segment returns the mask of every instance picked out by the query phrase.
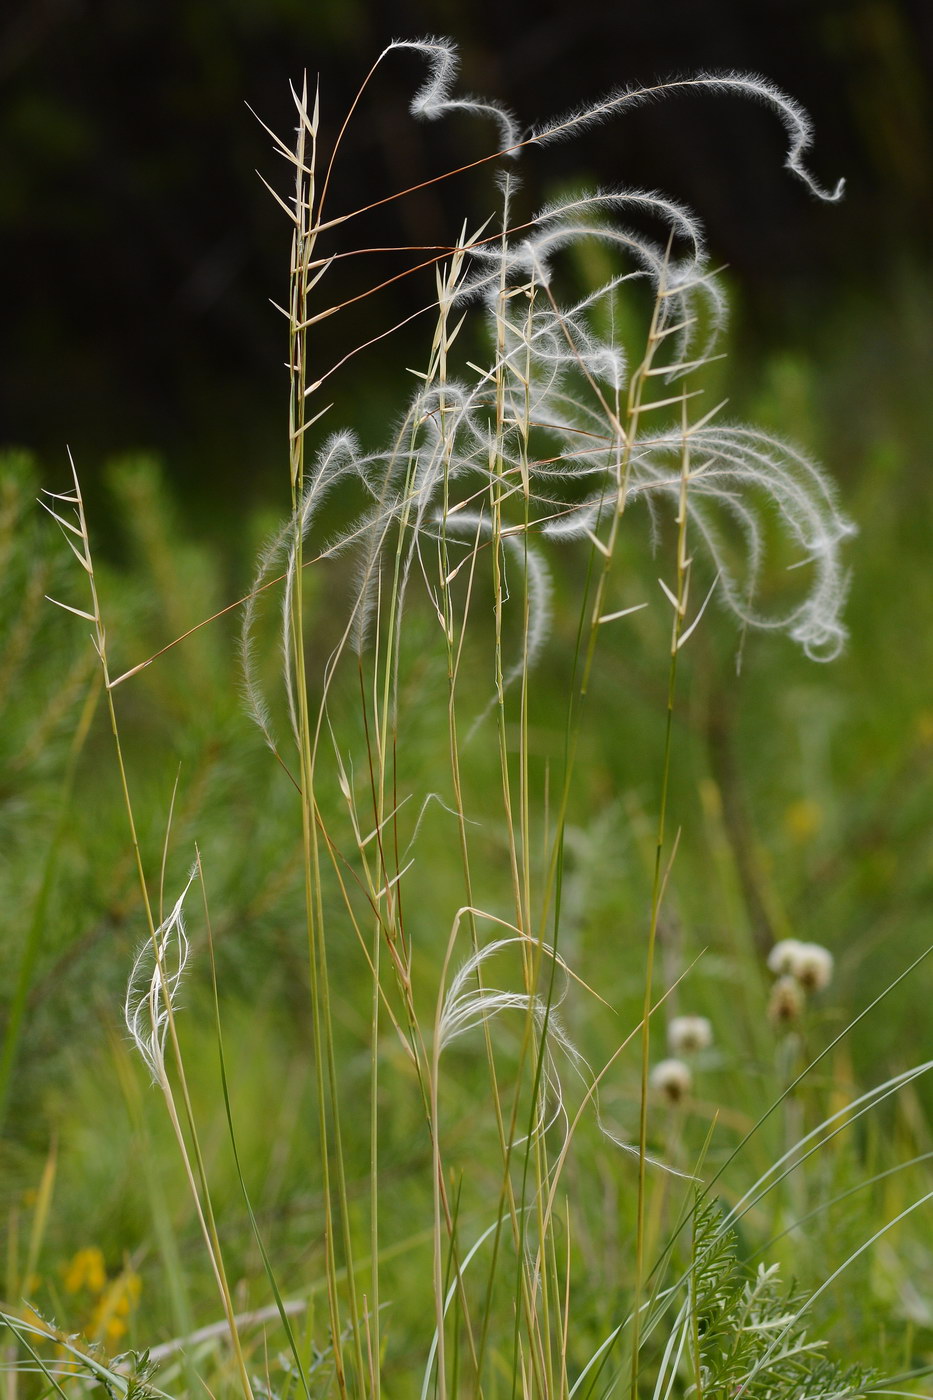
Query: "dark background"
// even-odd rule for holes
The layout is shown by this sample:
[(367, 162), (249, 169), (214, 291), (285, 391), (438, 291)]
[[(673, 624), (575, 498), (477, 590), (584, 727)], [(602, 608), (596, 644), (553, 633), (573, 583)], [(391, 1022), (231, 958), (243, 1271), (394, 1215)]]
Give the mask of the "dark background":
[[(226, 520), (232, 508), (285, 495), (285, 325), (268, 301), (285, 297), (289, 235), (286, 221), (255, 175), (257, 168), (284, 193), (289, 173), (245, 103), (288, 140), (294, 123), (287, 81), (320, 74), (323, 129), (331, 138), (371, 62), (391, 38), (446, 33), (462, 46), (461, 90), (501, 99), (528, 125), (621, 84), (704, 70), (761, 72), (803, 103), (815, 122), (814, 174), (827, 186), (844, 174), (849, 189), (843, 206), (820, 205), (783, 168), (783, 132), (772, 114), (736, 99), (693, 95), (629, 114), (570, 143), (531, 154), (522, 162), (530, 208), (571, 180), (661, 189), (691, 206), (705, 222), (715, 260), (727, 263), (738, 305), (737, 342), (761, 350), (792, 343), (817, 348), (821, 327), (848, 299), (882, 300), (928, 265), (931, 220), (933, 7), (927, 0), (642, 0), (631, 3), (364, 3), (352, 0), (188, 0), (174, 4), (135, 0), (19, 0), (0, 19), (0, 271), (6, 356), (0, 391), (0, 442), (33, 448), (54, 475), (69, 443), (91, 483), (109, 455), (133, 448), (153, 449), (194, 509)], [(384, 64), (347, 136), (331, 199), (331, 213), (351, 209), (492, 149), (493, 128), (469, 117), (431, 125), (411, 121), (406, 106), (424, 71), (420, 58), (400, 53)], [(353, 224), (350, 241), (430, 244), (455, 238), (465, 211), (478, 223), (489, 199), (461, 176)], [(385, 345), (334, 385), (338, 406), (376, 436), (395, 411), (385, 372), (407, 358)], [(317, 348), (325, 364), (421, 303), (423, 287), (406, 282), (325, 324)], [(364, 285), (399, 267), (398, 255), (360, 273)]]

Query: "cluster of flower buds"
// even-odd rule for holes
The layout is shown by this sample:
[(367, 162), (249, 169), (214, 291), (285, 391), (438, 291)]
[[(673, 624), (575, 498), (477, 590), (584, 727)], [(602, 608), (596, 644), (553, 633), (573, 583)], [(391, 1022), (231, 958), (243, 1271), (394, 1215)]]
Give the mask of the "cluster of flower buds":
[(833, 956), (823, 945), (786, 938), (775, 945), (768, 956), (768, 966), (776, 977), (769, 1004), (769, 1019), (777, 1026), (793, 1025), (803, 1013), (807, 994), (823, 990), (831, 980), (833, 972)]
[(712, 1025), (707, 1018), (696, 1015), (685, 1015), (673, 1018), (669, 1024), (667, 1034), (670, 1057), (662, 1060), (653, 1067), (650, 1077), (651, 1087), (671, 1106), (682, 1103), (689, 1095), (692, 1089), (693, 1075), (690, 1066), (683, 1057), (693, 1055), (709, 1047), (713, 1041)]

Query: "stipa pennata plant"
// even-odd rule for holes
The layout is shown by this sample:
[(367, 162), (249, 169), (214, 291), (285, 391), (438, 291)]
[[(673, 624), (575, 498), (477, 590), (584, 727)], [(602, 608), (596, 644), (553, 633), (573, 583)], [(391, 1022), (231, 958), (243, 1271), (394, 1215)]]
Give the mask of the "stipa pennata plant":
[[(289, 1348), (286, 1390), (376, 1397), (394, 1360), (386, 1294), (399, 1214), (385, 1205), (385, 1104), (399, 1094), (418, 1103), (431, 1206), (419, 1309), (421, 1395), (497, 1394), (503, 1370), (508, 1394), (604, 1396), (641, 1385), (644, 1346), (664, 1323), (670, 1336), (656, 1393), (794, 1391), (802, 1375), (818, 1395), (836, 1394), (769, 1273), (735, 1283), (728, 1236), (701, 1210), (693, 1213), (695, 1250), (679, 1290), (659, 1290), (649, 1251), (667, 1214), (667, 1196), (695, 1174), (650, 1153), (650, 1017), (669, 989), (657, 989), (653, 955), (675, 845), (665, 827), (678, 659), (715, 598), (742, 626), (784, 630), (814, 658), (838, 654), (844, 635), (841, 546), (850, 529), (827, 478), (803, 453), (702, 401), (701, 373), (719, 355), (727, 308), (700, 226), (680, 204), (652, 191), (600, 189), (520, 214), (515, 158), (677, 91), (735, 95), (765, 103), (785, 125), (788, 167), (819, 199), (842, 191), (823, 191), (803, 164), (811, 137), (805, 114), (763, 79), (710, 75), (615, 94), (521, 136), (500, 105), (454, 96), (455, 54), (449, 43), (430, 40), (392, 44), (427, 62), (428, 77), (413, 101), (413, 113), (469, 112), (499, 128), (497, 207), (418, 267), (434, 265), (434, 326), (424, 366), (387, 445), (367, 450), (350, 429), (324, 435), (316, 397), (350, 357), (327, 366), (327, 279), (354, 214), (331, 216), (330, 177), (347, 123), (325, 159), (318, 98), (295, 91), (295, 144), (274, 137), (295, 188), (276, 197), (293, 227), (288, 305), (290, 516), (265, 550), (244, 609), (242, 658), (246, 704), (285, 771), (299, 825), (314, 1079), (313, 1172), (319, 1197), (322, 1298), (305, 1346), (290, 1324), (252, 1206), (249, 1214)], [(626, 619), (647, 606), (663, 606), (669, 620), (665, 730), (649, 916), (634, 955), (644, 970), (644, 1008), (607, 1065), (593, 1071), (575, 1042), (568, 1004), (592, 995), (560, 945), (565, 831), (594, 659), (602, 646), (624, 647)], [(169, 911), (151, 901), (139, 858), (150, 935), (132, 976), (125, 1017), (134, 1043), (163, 1089), (234, 1344), (236, 1382), (247, 1397), (270, 1383), (255, 1381), (240, 1340), (184, 1076), (174, 1012), (188, 951), (183, 909), (194, 876)], [(581, 1268), (565, 1175), (580, 1125), (589, 1118), (620, 1148), (619, 1169), (634, 1177), (625, 1319), (594, 1349), (578, 1335), (573, 1286)], [(531, 740), (534, 666), (549, 643), (554, 555), (578, 549), (585, 561), (576, 645), (567, 680), (566, 743), (544, 803)], [(112, 678), (79, 487), (57, 499), (56, 515), (92, 585), (91, 611), (132, 826), (113, 692), (141, 668)], [(419, 787), (406, 747), (419, 696), (411, 669), (440, 661), (444, 736)], [(618, 575), (623, 532), (643, 505), (664, 562), (659, 591)], [(598, 1087), (634, 1041), (640, 1046), (636, 1113), (618, 1126), (598, 1107)], [(778, 538), (801, 585), (795, 600), (770, 612), (759, 595)], [(262, 600), (279, 587), (281, 694), (270, 692), (264, 664)], [(327, 597), (329, 640), (323, 656), (310, 623), (309, 568), (341, 563)], [(422, 851), (435, 833), (456, 853), (457, 878), (424, 900)], [(596, 243), (611, 270), (599, 285), (567, 295), (568, 267), (580, 249)], [(473, 1045), (489, 1090), (480, 1106), (458, 1098), (456, 1056)], [(629, 294), (648, 308), (641, 340), (625, 345), (613, 332)], [(351, 1183), (348, 1138), (364, 1117), (368, 1181)], [(704, 1018), (679, 1018), (680, 1052), (702, 1049), (710, 1041)], [(366, 972), (366, 986), (340, 981), (341, 1014), (335, 1014), (335, 963)], [(345, 1022), (351, 1019), (367, 1054), (364, 1093), (357, 1044), (345, 1054)], [(451, 1129), (457, 1103), (476, 1126), (466, 1147)], [(333, 497), (365, 505), (334, 530)], [(690, 1069), (680, 1061), (678, 1104), (689, 1092)], [(236, 1147), (234, 1118), (224, 1077), (224, 1101)]]
[[(456, 110), (496, 122), (502, 137), (499, 216), (469, 227), (436, 263), (435, 325), (429, 359), (389, 446), (368, 452), (349, 431), (333, 434), (313, 452), (314, 400), (333, 370), (319, 370), (322, 322), (342, 308), (323, 304), (320, 289), (335, 256), (319, 245), (353, 216), (328, 217), (329, 163), (320, 161), (319, 103), (297, 92), (298, 145), (276, 144), (295, 169), (295, 194), (283, 204), (293, 225), (290, 325), (292, 518), (263, 557), (252, 599), (274, 574), (284, 573), (281, 654), (303, 815), (316, 1046), (320, 1053), (320, 1137), (340, 1161), (339, 1103), (327, 971), (329, 945), (321, 895), (324, 863), (349, 863), (343, 838), (319, 824), (320, 792), (335, 777), (347, 809), (353, 864), (368, 910), (350, 896), (346, 904), (373, 976), (373, 1035), (385, 1016), (396, 1027), (421, 1086), (433, 1149), (435, 1336), (426, 1381), (444, 1394), (462, 1370), (481, 1386), (496, 1280), (490, 1274), (480, 1323), (472, 1322), (464, 1255), (440, 1149), (444, 1098), (440, 1052), (452, 1024), (484, 1035), (502, 1170), (494, 1251), (510, 1236), (516, 1260), (514, 1367), (524, 1389), (556, 1393), (567, 1386), (569, 1337), (550, 1208), (572, 1121), (552, 1156), (543, 1126), (557, 1121), (539, 1101), (542, 1091), (564, 1107), (554, 1046), (577, 1063), (555, 1005), (562, 843), (582, 707), (600, 637), (647, 601), (619, 596), (613, 570), (623, 519), (634, 502), (644, 502), (652, 518), (671, 507), (676, 539), (672, 575), (660, 585), (671, 614), (669, 716), (678, 657), (715, 592), (746, 626), (783, 628), (812, 656), (835, 656), (843, 642), (841, 542), (851, 530), (822, 471), (786, 442), (722, 420), (722, 407), (697, 407), (696, 376), (717, 353), (727, 309), (696, 218), (679, 204), (651, 191), (597, 191), (554, 202), (527, 219), (516, 215), (514, 159), (526, 145), (544, 145), (678, 88), (739, 93), (770, 105), (788, 132), (787, 165), (820, 197), (829, 198), (802, 165), (810, 128), (797, 106), (760, 79), (727, 75), (614, 94), (588, 111), (569, 114), (520, 139), (512, 116), (498, 105), (452, 95), (456, 56), (448, 43), (431, 40), (390, 46), (421, 55), (429, 75), (411, 104), (415, 115), (434, 119)], [(463, 903), (451, 916), (472, 943), (428, 1042), (413, 983), (414, 948), (403, 900), (427, 793), (414, 824), (401, 817), (398, 754), (404, 732), (405, 622), (416, 586), (426, 599), (448, 678), (449, 775), (440, 801), (452, 815), (463, 866)], [(576, 541), (590, 553), (590, 583), (582, 609), (562, 788), (551, 834), (533, 811), (528, 742), (530, 675), (549, 633), (551, 590), (548, 550)], [(485, 908), (478, 902), (473, 813), (464, 790), (460, 676), (478, 597), (493, 601), (491, 683), (511, 907)], [(320, 707), (311, 713), (302, 578), (319, 511), (335, 488), (362, 484), (370, 503), (351, 524), (310, 551), (318, 562), (354, 552), (357, 572), (340, 639), (311, 683)], [(662, 791), (645, 983), (632, 1353), (633, 1379), (638, 1371), (639, 1294), (644, 1273), (649, 1021), (653, 998), (653, 950), (667, 869)], [(789, 610), (769, 617), (757, 602), (774, 516), (811, 584)], [(357, 666), (367, 742), (358, 760), (329, 749), (341, 669)], [(575, 248), (596, 241), (614, 264), (607, 281), (567, 301), (559, 270)], [(256, 664), (254, 602), (245, 615), (243, 651), (247, 699), (272, 748), (280, 752)], [(650, 308), (644, 342), (633, 352), (610, 333), (619, 296), (647, 289)], [(506, 1008), (525, 1011), (526, 1030), (506, 1096), (493, 1018)], [(488, 954), (508, 943), (521, 950), (521, 988), (489, 990), (483, 975)], [(469, 318), (481, 320), (491, 355), (484, 364), (459, 353)], [(708, 556), (709, 590), (699, 605), (690, 595), (695, 546)], [(370, 1203), (373, 1245), (379, 1238), (379, 1193), (375, 1171)], [(331, 1337), (342, 1336), (336, 1286), (330, 1287)], [(378, 1351), (379, 1313), (370, 1307), (366, 1347)], [(333, 1202), (350, 1253), (346, 1206)], [(522, 1108), (521, 1084), (531, 1087), (531, 1106)], [(339, 1259), (333, 1246), (327, 1267), (333, 1280)], [(367, 1369), (358, 1343), (356, 1370)]]
[[(359, 646), (374, 612), (378, 561), (395, 526), (404, 531), (395, 622), (402, 616), (408, 580), (416, 561), (442, 626), (451, 582), (478, 538), (502, 537), (492, 554), (521, 555), (529, 572), (529, 661), (546, 633), (548, 589), (539, 544), (577, 538), (592, 542), (610, 567), (615, 522), (634, 500), (684, 506), (692, 530), (708, 548), (721, 596), (746, 624), (785, 628), (813, 655), (834, 656), (845, 637), (839, 615), (845, 587), (838, 546), (852, 528), (836, 511), (831, 484), (817, 468), (791, 446), (750, 428), (720, 422), (722, 405), (694, 416), (688, 380), (716, 354), (726, 310), (722, 290), (707, 262), (701, 226), (687, 209), (655, 193), (629, 190), (595, 192), (546, 206), (512, 233), (512, 161), (503, 159), (501, 231), (490, 235), (486, 221), (437, 262), (437, 324), (429, 365), (390, 448), (363, 453), (350, 432), (337, 434), (306, 464), (307, 401), (323, 387), (333, 370), (308, 371), (312, 329), (342, 308), (314, 305), (333, 257), (315, 256), (318, 240), (353, 216), (328, 220), (316, 185), (317, 119), (305, 94), (297, 100), (301, 122), (297, 157), (280, 141), (279, 150), (297, 164), (292, 302), (294, 527), (305, 534), (328, 493), (345, 477), (360, 478), (372, 496), (373, 508), (320, 553), (327, 558), (355, 545), (360, 551), (362, 585), (354, 603), (350, 637)], [(788, 166), (820, 197), (833, 199), (807, 173), (801, 161), (810, 139), (806, 118), (792, 102), (759, 78), (708, 77), (613, 95), (592, 109), (559, 119), (519, 142), (511, 117), (492, 104), (449, 98), (455, 58), (449, 45), (435, 40), (391, 46), (422, 52), (432, 74), (411, 105), (414, 114), (436, 119), (452, 109), (497, 116), (506, 138), (505, 157), (564, 138), (635, 105), (684, 88), (739, 93), (771, 105), (789, 132)], [(812, 586), (792, 610), (771, 619), (754, 607), (763, 561), (771, 510), (798, 551), (793, 566), (812, 565)], [(555, 264), (563, 253), (593, 239), (615, 254), (620, 270), (572, 304), (560, 303), (554, 290)], [(609, 318), (617, 292), (646, 283), (654, 299), (646, 345), (633, 354), (616, 340), (593, 331), (593, 317)], [(466, 317), (475, 311), (485, 322), (494, 354), (488, 365), (454, 365), (452, 353)], [(742, 579), (729, 560), (722, 527), (728, 517), (746, 546)], [(661, 236), (656, 241), (624, 225), (626, 216), (656, 221)], [(424, 559), (427, 548), (443, 556), (446, 574)]]

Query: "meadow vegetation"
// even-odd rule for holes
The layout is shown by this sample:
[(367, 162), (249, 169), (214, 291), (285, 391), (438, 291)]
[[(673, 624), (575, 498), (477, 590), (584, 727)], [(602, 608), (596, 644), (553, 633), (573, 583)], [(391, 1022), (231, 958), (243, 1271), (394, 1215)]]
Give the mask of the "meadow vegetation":
[[(878, 320), (873, 440), (851, 439), (836, 407), (865, 392), (849, 322), (828, 326), (825, 364), (775, 356), (742, 396), (753, 428), (725, 401), (730, 389), (726, 295), (694, 215), (656, 191), (576, 191), (535, 212), (523, 203), (520, 156), (688, 87), (691, 101), (746, 98), (767, 105), (786, 129), (788, 173), (832, 204), (807, 164), (812, 135), (801, 109), (760, 79), (721, 74), (609, 97), (523, 134), (502, 107), (456, 95), (454, 51), (436, 40), (396, 45), (379, 59), (425, 64), (414, 115), (478, 123), (490, 133), (489, 203), (446, 248), (399, 250), (426, 286), (424, 362), (400, 373), (398, 417), (378, 446), (327, 420), (329, 375), (366, 375), (365, 351), (333, 366), (328, 353), (330, 273), (342, 261), (359, 268), (360, 297), (391, 275), (328, 198), (342, 131), (306, 83), (295, 91), (297, 140), (272, 139), (294, 182), (275, 194), (292, 229), (290, 301), (283, 309), (290, 379), (285, 524), (245, 524), (259, 561), (251, 580), (234, 553), (194, 539), (152, 460), (126, 458), (107, 475), (121, 547), (101, 557), (78, 470), (36, 510), (40, 471), (25, 453), (6, 455), (1, 487), (4, 896), (8, 931), (0, 1067), (5, 1193), (4, 1383), (8, 1400), (105, 1388), (109, 1395), (533, 1397), (826, 1397), (927, 1392), (933, 1359), (931, 1056), (925, 1008), (933, 710), (918, 681), (933, 660), (917, 618), (930, 595), (921, 524), (931, 491), (911, 465), (931, 426), (929, 404), (911, 396), (909, 323)], [(347, 120), (371, 120), (378, 62)], [(809, 456), (819, 446), (841, 486)]]

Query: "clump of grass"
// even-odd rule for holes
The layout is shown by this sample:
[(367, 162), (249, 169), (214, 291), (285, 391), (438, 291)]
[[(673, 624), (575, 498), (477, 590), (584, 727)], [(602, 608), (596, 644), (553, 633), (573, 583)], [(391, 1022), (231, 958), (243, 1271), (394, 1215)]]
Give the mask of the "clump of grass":
[[(263, 1364), (244, 1334), (255, 1318), (236, 1305), (186, 1073), (177, 1002), (189, 951), (184, 900), (198, 884), (213, 965), (208, 872), (198, 855), (181, 894), (170, 896), (171, 816), (157, 876), (143, 862), (117, 710), (119, 689), (143, 668), (112, 676), (79, 480), (50, 506), (91, 585), (91, 610), (63, 604), (93, 626), (148, 930), (127, 994), (126, 1022), (171, 1118), (224, 1315), (233, 1361), (223, 1386), (278, 1395), (593, 1396), (690, 1393), (847, 1396), (868, 1388), (865, 1372), (835, 1368), (803, 1333), (809, 1297), (783, 1293), (771, 1267), (746, 1277), (731, 1228), (840, 1131), (904, 1083), (897, 1078), (825, 1118), (743, 1192), (723, 1221), (708, 1199), (771, 1109), (723, 1154), (714, 1130), (693, 1147), (658, 1126), (667, 1108), (652, 1092), (652, 1020), (689, 968), (662, 984), (655, 959), (678, 840), (668, 829), (679, 665), (713, 600), (748, 628), (784, 631), (813, 658), (835, 657), (844, 643), (842, 543), (851, 532), (826, 475), (799, 450), (704, 404), (701, 372), (718, 355), (727, 307), (694, 215), (654, 191), (595, 191), (519, 214), (515, 157), (676, 91), (739, 95), (768, 105), (787, 130), (787, 166), (818, 197), (832, 200), (804, 166), (811, 133), (801, 109), (762, 79), (728, 73), (622, 92), (519, 136), (513, 117), (498, 105), (454, 96), (454, 49), (437, 39), (391, 45), (376, 63), (350, 113), (391, 53), (414, 50), (429, 68), (412, 110), (427, 119), (464, 111), (499, 127), (498, 209), (441, 250), (408, 250), (435, 275), (430, 348), (388, 446), (366, 451), (350, 430), (319, 438), (317, 397), (344, 362), (326, 364), (326, 322), (350, 304), (327, 305), (325, 283), (354, 214), (330, 214), (330, 180), (347, 122), (325, 158), (319, 106), (305, 83), (295, 94), (297, 141), (274, 140), (293, 171), (293, 193), (277, 198), (292, 227), (289, 331), (289, 518), (265, 550), (243, 611), (243, 688), (247, 705), (282, 770), (280, 802), (292, 806), (304, 898), (312, 1107), (308, 1116), (308, 1173), (318, 1197), (314, 1279), (300, 1302), (285, 1297), (238, 1151), (237, 1084), (231, 1077), (214, 987), (222, 1103), (244, 1199), (284, 1357)], [(577, 1030), (607, 1007), (565, 945), (563, 911), (568, 829), (600, 654), (623, 647), (644, 612), (664, 631), (662, 739), (643, 926), (627, 930), (619, 955), (640, 977), (642, 1005), (595, 1068)], [(624, 1268), (613, 1289), (612, 1320), (585, 1318), (587, 1252), (577, 1240), (595, 1223), (574, 1162), (595, 1141), (612, 1154), (628, 1216)], [(545, 766), (538, 758), (536, 665), (549, 654), (557, 605), (572, 616), (561, 746)], [(413, 1104), (420, 1140), (418, 1210), (398, 1219), (387, 1145), (396, 1103)], [(661, 578), (631, 578), (619, 565), (629, 531), (654, 535)], [(568, 260), (596, 242), (614, 268), (602, 284), (568, 292)], [(412, 1331), (393, 1328), (398, 1251), (415, 1254)], [(278, 690), (269, 691), (262, 602), (279, 589)], [(622, 297), (645, 304), (642, 339), (624, 346), (612, 332)], [(443, 722), (419, 756), (422, 692), (433, 674)], [(321, 508), (344, 490), (365, 508), (322, 538)], [(327, 579), (327, 647), (318, 644), (307, 581), (315, 572)], [(778, 559), (800, 590), (770, 612), (760, 598)], [(573, 554), (578, 592), (560, 599), (551, 580), (556, 552)], [(443, 883), (422, 899), (425, 851), (451, 848)], [(113, 1392), (129, 1395), (140, 1371), (101, 1363), (95, 1372)], [(615, 1075), (629, 1084), (631, 1111), (617, 1122), (604, 1103)], [(473, 1055), (469, 1101), (459, 1092), (457, 1055)], [(37, 1364), (37, 1327), (9, 1321)], [(692, 1053), (711, 1043), (706, 1019), (693, 1021)], [(690, 1093), (689, 1070), (678, 1079), (677, 1108)]]

